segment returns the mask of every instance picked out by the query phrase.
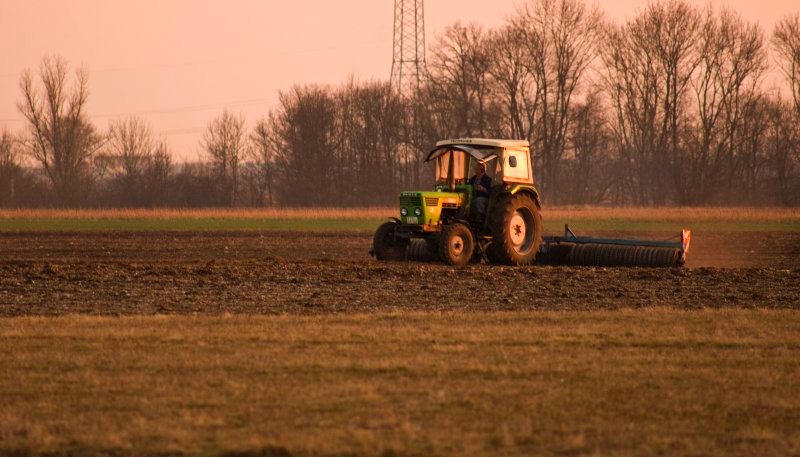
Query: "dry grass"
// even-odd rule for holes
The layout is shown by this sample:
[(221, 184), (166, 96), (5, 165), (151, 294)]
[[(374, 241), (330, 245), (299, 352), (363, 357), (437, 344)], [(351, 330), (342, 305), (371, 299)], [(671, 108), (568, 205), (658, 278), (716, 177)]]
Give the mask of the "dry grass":
[(800, 209), (796, 208), (718, 207), (681, 207), (647, 208), (632, 207), (620, 208), (598, 207), (545, 207), (542, 215), (551, 220), (568, 220), (583, 219), (587, 220), (612, 219), (657, 222), (667, 222), (679, 224), (694, 223), (761, 223), (784, 224), (800, 224)]
[(51, 452), (116, 455), (167, 454), (217, 455), (232, 452), (256, 455), (445, 455), (462, 456), (531, 455), (798, 455), (800, 444), (800, 313), (773, 311), (713, 311), (687, 312), (663, 309), (638, 311), (490, 314), (397, 314), (314, 317), (251, 317), (17, 318), (0, 320), (0, 453), (38, 454)]
[[(209, 209), (83, 209), (73, 210), (51, 209), (0, 209), (0, 219), (158, 219), (362, 219), (382, 218), (395, 215), (396, 207), (366, 207), (364, 208), (263, 208), (227, 209), (221, 208)], [(547, 220), (582, 220), (615, 219), (637, 221), (668, 222), (677, 224), (710, 222), (800, 224), (800, 208), (759, 208), (755, 207), (729, 208), (672, 207), (664, 208), (642, 208), (634, 207), (620, 208), (598, 207), (544, 207), (543, 214)]]
[(98, 220), (109, 219), (154, 219), (158, 220), (169, 219), (326, 219), (330, 218), (349, 219), (379, 218), (394, 214), (396, 210), (392, 208), (376, 207), (359, 208), (236, 208), (232, 209), (220, 208), (192, 209), (0, 209), (0, 219), (94, 219)]

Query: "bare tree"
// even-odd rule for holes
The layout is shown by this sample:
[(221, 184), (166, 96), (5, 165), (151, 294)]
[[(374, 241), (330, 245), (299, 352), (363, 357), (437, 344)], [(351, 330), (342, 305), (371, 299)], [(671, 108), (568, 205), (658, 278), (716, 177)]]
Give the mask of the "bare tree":
[(525, 37), (528, 55), (526, 61), (539, 92), (538, 98), (540, 109), (537, 137), (538, 161), (540, 165), (542, 186), (557, 200), (559, 195), (560, 169), (564, 155), (570, 120), (569, 112), (573, 97), (596, 55), (595, 47), (601, 33), (602, 13), (595, 7), (587, 7), (582, 0), (530, 0), (520, 10), (512, 21)]
[(629, 195), (635, 204), (665, 204), (674, 187), (673, 178), (668, 172), (676, 163), (681, 145), (681, 122), (685, 119), (687, 107), (686, 96), (692, 76), (699, 62), (697, 44), (701, 23), (700, 13), (686, 2), (677, 0), (666, 0), (650, 4), (639, 16), (623, 26), (609, 26), (604, 40), (605, 44), (602, 54), (606, 70), (605, 83), (615, 114), (613, 128), (618, 144), (620, 165), (625, 171), (625, 188), (620, 192)]
[[(734, 147), (730, 149), (731, 162), (735, 162), (735, 169), (728, 173), (724, 182), (726, 189), (722, 194), (713, 200), (714, 203), (721, 202), (726, 204), (751, 205), (766, 203), (773, 186), (769, 182), (771, 178), (770, 161), (777, 156), (770, 153), (769, 146), (772, 126), (779, 120), (773, 117), (773, 113), (780, 107), (765, 94), (749, 97), (738, 110), (744, 121), (739, 123), (735, 137)], [(721, 174), (726, 174), (723, 166)]]
[(348, 196), (347, 205), (362, 205), (379, 203), (390, 204), (395, 200), (400, 184), (403, 180), (401, 175), (409, 171), (409, 166), (413, 167), (416, 163), (407, 163), (405, 157), (398, 153), (398, 147), (403, 141), (402, 125), (405, 113), (401, 98), (386, 83), (375, 83), (357, 84), (351, 81), (344, 89), (338, 92), (338, 109), (341, 113), (338, 117), (341, 121), (339, 132), (343, 140), (340, 144), (342, 163), (340, 167), (346, 174), (342, 182), (347, 184), (339, 192)]
[(134, 207), (150, 207), (166, 204), (168, 195), (167, 184), (172, 174), (172, 159), (167, 149), (165, 141), (156, 139), (149, 124), (140, 118), (134, 116), (127, 119), (112, 121), (110, 125), (106, 143), (103, 149), (103, 156), (110, 175), (108, 179), (111, 192), (110, 198), (118, 205)]
[(113, 186), (119, 199), (119, 203), (125, 206), (142, 206), (145, 192), (145, 176), (154, 152), (154, 140), (149, 125), (139, 117), (131, 117), (124, 120), (111, 121), (104, 150), (107, 157), (110, 162)]
[(511, 138), (532, 140), (537, 111), (539, 107), (540, 94), (531, 73), (527, 69), (531, 67), (526, 61), (530, 54), (526, 52), (526, 35), (521, 28), (510, 25), (500, 30), (491, 32), (487, 47), (487, 53), (490, 59), (489, 70), (505, 107), (504, 111), (507, 115), (507, 127), (505, 135)]
[(18, 109), (29, 123), (29, 134), (24, 143), (33, 158), (40, 163), (51, 182), (58, 202), (64, 205), (76, 205), (84, 203), (91, 183), (90, 168), (91, 158), (103, 141), (89, 120), (85, 111), (88, 95), (88, 79), (86, 69), (81, 69), (76, 72), (73, 88), (67, 87), (67, 64), (62, 58), (44, 58), (40, 68), (41, 85), (36, 85), (30, 72), (25, 71), (20, 81), (23, 101), (18, 104)]
[(757, 113), (753, 109), (755, 99), (759, 98), (758, 86), (767, 67), (767, 57), (763, 33), (756, 23), (748, 24), (737, 14), (726, 8), (716, 15), (709, 7), (698, 43), (700, 50), (700, 61), (693, 84), (697, 102), (697, 117), (700, 128), (696, 130), (700, 137), (696, 144), (671, 162), (679, 195), (678, 203), (695, 204), (700, 199), (708, 199), (719, 191), (731, 196), (737, 173), (742, 165), (744, 141), (743, 135), (749, 128), (747, 115)]
[(458, 23), (446, 28), (445, 32), (432, 47), (431, 56), (429, 60), (430, 78), (430, 85), (437, 103), (435, 110), (446, 121), (442, 127), (441, 136), (484, 136), (487, 130), (486, 117), (487, 100), (489, 93), (488, 73), (489, 61), (486, 51), (486, 36), (481, 27), (476, 24), (464, 25)]
[(169, 187), (173, 172), (173, 163), (172, 156), (168, 150), (166, 142), (163, 139), (156, 142), (153, 150), (148, 159), (144, 177), (145, 187), (144, 203), (148, 206), (164, 206), (170, 202)]
[(225, 199), (224, 203), (235, 207), (238, 203), (239, 167), (247, 146), (246, 138), (245, 119), (243, 115), (236, 115), (225, 109), (222, 114), (211, 122), (203, 136), (201, 143), (203, 148), (211, 160), (221, 194)]
[(272, 207), (274, 204), (274, 195), (273, 191), (274, 177), (274, 160), (276, 152), (274, 133), (275, 129), (271, 123), (269, 118), (263, 118), (257, 122), (249, 137), (250, 145), (249, 152), (249, 156), (252, 166), (252, 171), (251, 175), (256, 199), (255, 203), (260, 206), (267, 206)]
[(618, 165), (610, 153), (612, 140), (599, 92), (593, 92), (588, 95), (584, 101), (573, 105), (571, 115), (571, 127), (567, 141), (567, 154), (565, 160), (565, 183), (563, 187), (565, 194), (562, 201), (569, 204), (595, 204), (606, 201), (615, 181), (614, 170)]
[(781, 68), (786, 78), (789, 83), (796, 111), (800, 114), (800, 13), (794, 13), (796, 14), (788, 15), (779, 21), (775, 28), (772, 39), (773, 45), (779, 56), (781, 63)]
[(280, 106), (270, 114), (271, 122), (275, 127), (276, 151), (275, 160), (276, 168), (281, 174), (277, 195), (283, 204), (302, 206), (324, 205), (323, 206), (339, 205), (342, 199), (336, 188), (344, 180), (353, 178), (341, 174), (337, 152), (341, 139), (337, 118), (337, 101), (329, 89), (318, 86), (296, 87), (288, 92), (280, 92)]
[[(775, 198), (766, 201), (783, 205), (800, 205), (800, 113), (792, 109), (788, 101), (778, 98), (769, 101), (769, 113), (768, 132), (763, 156), (768, 160), (766, 166), (772, 182), (771, 189)], [(757, 194), (764, 194), (763, 189)], [(764, 185), (762, 181), (757, 185)]]
[(0, 133), (0, 207), (5, 207), (11, 205), (15, 200), (15, 182), (21, 172), (18, 141), (10, 131), (4, 128)]
[(140, 118), (134, 116), (125, 120), (111, 121), (106, 146), (108, 153), (118, 159), (119, 167), (116, 171), (118, 175), (134, 180), (142, 176), (149, 160), (153, 153), (155, 142), (149, 125)]

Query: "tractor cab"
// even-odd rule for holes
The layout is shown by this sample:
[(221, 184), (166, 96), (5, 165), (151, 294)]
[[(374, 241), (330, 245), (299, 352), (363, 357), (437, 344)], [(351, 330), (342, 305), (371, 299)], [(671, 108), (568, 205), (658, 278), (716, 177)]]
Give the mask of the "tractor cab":
[(475, 163), (482, 163), (486, 165), (486, 173), (491, 177), (494, 184), (511, 184), (515, 183), (533, 185), (533, 178), (529, 150), (529, 145), (527, 141), (506, 140), (460, 139), (439, 141), (436, 146), (427, 156), (426, 162), (436, 160), (436, 171), (437, 187), (446, 188), (452, 191), (458, 185), (467, 183), (470, 175), (470, 171)]
[[(427, 156), (426, 162), (435, 161), (436, 192), (455, 192), (462, 195), (461, 218), (472, 220), (480, 224), (486, 216), (486, 212), (477, 214), (471, 204), (475, 197), (473, 186), (469, 184), (470, 177), (476, 174), (476, 165), (480, 164), (484, 166), (486, 175), (492, 180), (490, 195), (494, 197), (504, 191), (520, 185), (529, 185), (535, 194), (528, 142), (524, 141), (476, 139), (441, 140)], [(538, 205), (538, 194), (535, 199)]]

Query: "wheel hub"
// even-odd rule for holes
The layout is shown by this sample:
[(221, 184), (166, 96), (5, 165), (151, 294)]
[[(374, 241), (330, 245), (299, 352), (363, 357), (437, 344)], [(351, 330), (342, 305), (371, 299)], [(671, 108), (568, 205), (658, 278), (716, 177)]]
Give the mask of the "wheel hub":
[(459, 237), (455, 237), (451, 242), (450, 246), (451, 248), (451, 252), (453, 252), (456, 256), (460, 256), (462, 253), (464, 249), (464, 244), (463, 240)]
[(523, 244), (526, 238), (527, 232), (526, 222), (524, 217), (519, 212), (515, 212), (509, 223), (509, 230), (510, 240), (513, 246), (518, 247)]

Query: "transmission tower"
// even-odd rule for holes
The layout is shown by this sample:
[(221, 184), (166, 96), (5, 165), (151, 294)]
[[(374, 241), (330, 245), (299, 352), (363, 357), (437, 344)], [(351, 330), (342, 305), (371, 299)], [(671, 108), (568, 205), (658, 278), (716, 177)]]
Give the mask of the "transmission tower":
[(390, 81), (393, 87), (401, 93), (408, 94), (419, 88), (422, 81), (426, 78), (427, 72), (425, 52), (424, 13), (423, 0), (394, 0), (394, 23), (393, 56)]

